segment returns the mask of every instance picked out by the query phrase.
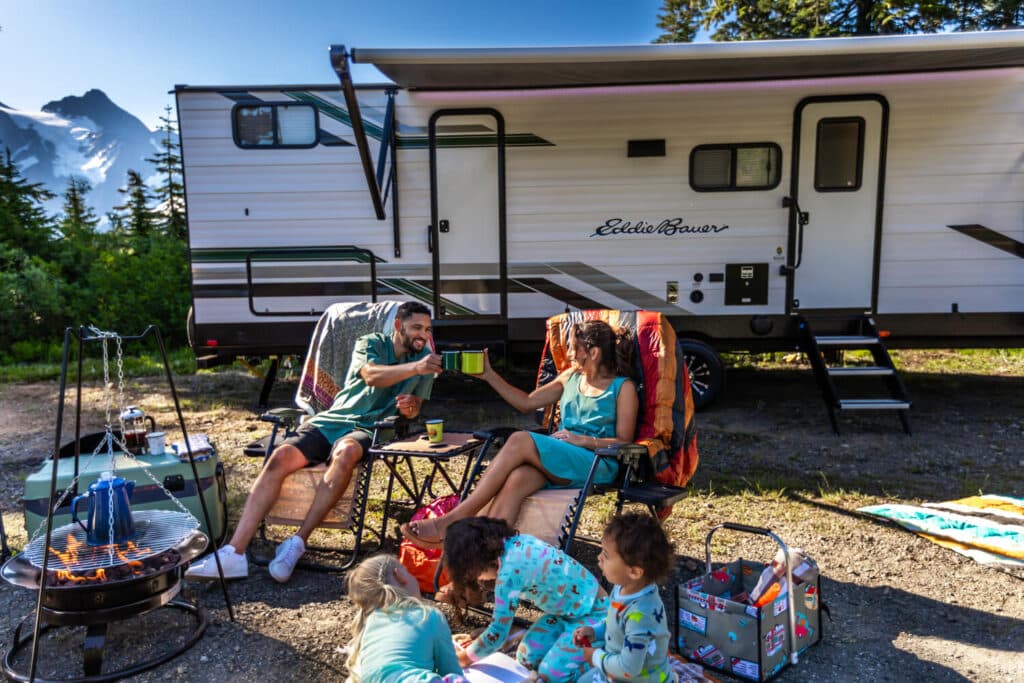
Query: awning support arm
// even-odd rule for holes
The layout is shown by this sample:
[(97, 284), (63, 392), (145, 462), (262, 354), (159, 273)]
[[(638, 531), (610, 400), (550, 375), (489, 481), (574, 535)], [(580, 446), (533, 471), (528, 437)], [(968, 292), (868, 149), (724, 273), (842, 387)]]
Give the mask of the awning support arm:
[(378, 220), (384, 220), (386, 217), (381, 196), (381, 190), (374, 167), (364, 129), (354, 86), (349, 68), (349, 56), (343, 45), (332, 45), (330, 49), (330, 58), (331, 64), (339, 78), (350, 117), (353, 133), (360, 156), (370, 196)]

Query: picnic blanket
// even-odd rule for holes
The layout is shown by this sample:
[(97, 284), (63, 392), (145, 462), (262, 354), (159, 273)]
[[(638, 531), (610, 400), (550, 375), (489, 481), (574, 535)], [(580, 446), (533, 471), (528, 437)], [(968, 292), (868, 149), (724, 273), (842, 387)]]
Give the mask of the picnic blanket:
[(331, 406), (346, 375), (356, 340), (363, 335), (380, 331), (389, 331), (393, 326), (396, 313), (401, 301), (383, 301), (375, 303), (363, 302), (333, 304), (326, 309), (318, 321), (311, 339), (295, 399), (297, 405), (313, 416)]
[(922, 505), (887, 504), (862, 507), (859, 511), (892, 521), (941, 546), (951, 549), (980, 563), (1009, 567), (1024, 568), (1024, 498), (995, 495), (984, 495), (937, 503), (926, 503)]

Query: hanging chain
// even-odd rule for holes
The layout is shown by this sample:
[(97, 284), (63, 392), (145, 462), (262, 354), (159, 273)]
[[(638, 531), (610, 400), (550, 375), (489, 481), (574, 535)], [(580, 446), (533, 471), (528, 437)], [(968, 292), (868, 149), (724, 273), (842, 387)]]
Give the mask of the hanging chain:
[[(101, 338), (102, 353), (106, 431), (105, 437), (89, 456), (80, 472), (62, 492), (50, 513), (51, 517), (56, 516), (59, 509), (80, 480), (81, 472), (87, 470), (92, 461), (105, 446), (112, 475), (116, 472), (116, 459), (114, 453), (115, 441), (125, 456), (135, 462), (145, 473), (181, 511), (195, 519), (195, 515), (172, 493), (163, 484), (152, 472), (149, 464), (136, 458), (127, 445), (125, 439), (125, 426), (121, 417), (125, 410), (124, 392), (125, 388), (122, 337), (114, 332), (106, 332), (94, 326), (89, 326), (89, 331), (93, 336)], [(112, 337), (116, 343), (116, 358), (118, 382), (118, 418), (121, 429), (121, 438), (115, 436), (111, 411), (111, 403), (112, 399), (108, 342)], [(114, 535), (113, 488), (111, 479), (108, 490), (108, 552), (111, 566), (114, 564)], [(47, 518), (43, 518), (29, 540), (30, 544), (44, 531)], [(201, 483), (197, 482), (197, 494), (202, 495)], [(55, 459), (60, 454), (54, 454)]]

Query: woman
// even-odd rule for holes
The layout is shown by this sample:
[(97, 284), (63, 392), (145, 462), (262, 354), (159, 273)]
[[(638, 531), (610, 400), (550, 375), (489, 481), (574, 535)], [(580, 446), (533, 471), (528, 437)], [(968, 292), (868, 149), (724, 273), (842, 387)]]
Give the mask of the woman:
[[(511, 385), (492, 369), (486, 353), (484, 371), (480, 376), (513, 407), (524, 413), (544, 407), (560, 399), (561, 429), (549, 435), (520, 431), (512, 434), (487, 468), (476, 488), (459, 506), (441, 517), (410, 522), (401, 527), (402, 534), (416, 545), (426, 548), (442, 548), (446, 528), (455, 521), (476, 515), (490, 502), (488, 516), (503, 519), (514, 526), (524, 499), (542, 488), (578, 488), (583, 485), (593, 463), (595, 450), (614, 444), (633, 441), (639, 405), (636, 386), (628, 376), (632, 371), (631, 358), (633, 343), (627, 332), (615, 333), (606, 322), (593, 320), (576, 325), (573, 331), (570, 357), (572, 364), (555, 379), (529, 394)], [(615, 479), (618, 463), (602, 460), (595, 477), (595, 483), (606, 484)]]

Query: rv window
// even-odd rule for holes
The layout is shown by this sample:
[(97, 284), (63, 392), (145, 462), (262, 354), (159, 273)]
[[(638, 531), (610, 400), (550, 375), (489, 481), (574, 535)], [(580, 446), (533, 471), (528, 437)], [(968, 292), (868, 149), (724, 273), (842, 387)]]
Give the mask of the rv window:
[(245, 148), (302, 147), (316, 146), (318, 126), (316, 110), (313, 106), (305, 104), (268, 104), (255, 105), (239, 105), (235, 107), (233, 119), (236, 145)]
[(818, 124), (814, 185), (817, 191), (855, 191), (860, 188), (863, 161), (864, 119), (859, 117), (821, 119)]
[(773, 189), (780, 182), (781, 149), (776, 143), (738, 143), (732, 144), (700, 145), (692, 150), (690, 158), (690, 186), (697, 191), (736, 191)]

